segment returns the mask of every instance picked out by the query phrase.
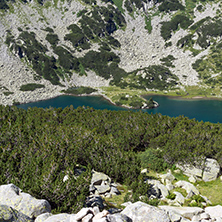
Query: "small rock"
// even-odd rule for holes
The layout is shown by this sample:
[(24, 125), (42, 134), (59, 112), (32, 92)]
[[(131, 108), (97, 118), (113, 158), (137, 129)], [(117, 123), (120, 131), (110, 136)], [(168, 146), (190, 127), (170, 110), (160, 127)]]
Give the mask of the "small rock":
[(191, 197), (195, 195), (196, 194), (192, 191), (190, 191), (186, 197), (186, 199), (190, 199)]
[(165, 197), (169, 194), (168, 189), (166, 188), (167, 187), (162, 184), (159, 184), (157, 187), (160, 189), (161, 193), (162, 196)]
[(8, 206), (4, 205), (0, 205), (0, 221), (3, 222), (18, 222), (16, 221), (23, 222), (33, 222), (33, 220), (27, 216)]
[(222, 213), (222, 206), (220, 205), (216, 205), (218, 206), (213, 206), (207, 207), (205, 208), (205, 212), (209, 214), (211, 218), (216, 218), (221, 217)]
[(70, 214), (62, 213), (61, 214), (53, 215), (47, 218), (44, 222), (64, 222), (68, 219), (69, 221), (70, 217)]
[(196, 187), (192, 184), (186, 181), (179, 181), (175, 183), (176, 188), (177, 187), (180, 187), (186, 190), (188, 194), (191, 190), (195, 195), (197, 195), (199, 194), (199, 192)]
[(99, 207), (98, 206), (94, 206), (96, 207), (93, 207), (93, 214), (95, 215), (99, 213), (100, 213)]
[(41, 214), (38, 216), (37, 217), (35, 220), (35, 222), (43, 222), (44, 221), (49, 217), (53, 215), (50, 213), (44, 213), (42, 214)]
[(87, 197), (85, 204), (87, 207), (93, 207), (98, 206), (100, 210), (103, 210), (104, 208), (103, 200), (101, 196), (89, 196), (91, 197)]
[(167, 184), (166, 187), (168, 190), (169, 191), (174, 189), (175, 187), (171, 184)]
[(168, 212), (168, 211), (172, 211), (180, 215), (185, 218), (187, 218), (191, 220), (195, 214), (196, 215), (197, 215), (203, 212), (204, 212), (202, 208), (196, 207), (181, 207), (165, 206), (159, 206), (159, 208), (163, 209)]
[(108, 209), (108, 212), (111, 214), (116, 214), (121, 212), (123, 210), (116, 208), (112, 208)]
[(115, 187), (111, 186), (111, 188), (110, 193), (116, 195), (114, 194), (119, 195), (121, 194), (119, 190)]
[(100, 172), (93, 171), (92, 174), (91, 184), (94, 185), (100, 185), (103, 183), (101, 182), (106, 182), (106, 184), (110, 184), (111, 182), (111, 178), (105, 174)]
[(200, 219), (202, 220), (203, 219), (207, 219), (205, 220), (210, 219), (210, 215), (207, 213), (203, 213), (201, 214), (200, 215)]
[(95, 185), (95, 187), (99, 194), (105, 194), (105, 193), (110, 191), (111, 187), (110, 189), (110, 185)]
[(196, 182), (196, 178), (192, 175), (191, 175), (188, 180), (192, 183), (195, 183)]
[(93, 217), (93, 222), (104, 217), (105, 217), (110, 213), (106, 210), (103, 210), (103, 211), (97, 214)]
[(177, 214), (172, 211), (169, 211), (168, 214), (171, 221), (172, 222), (180, 222), (180, 221), (182, 217), (181, 215)]
[(132, 202), (128, 201), (130, 202), (125, 202), (120, 205), (126, 207), (132, 204)]
[(140, 171), (142, 172), (140, 173), (144, 173), (144, 174), (148, 173), (148, 169), (144, 169)]
[(194, 222), (199, 222), (200, 220), (200, 215), (195, 215), (193, 216), (191, 221)]
[(112, 194), (110, 193), (106, 193), (105, 196), (107, 198), (112, 198)]
[(65, 175), (63, 179), (63, 182), (65, 182), (69, 179), (68, 175)]
[(172, 193), (176, 194), (175, 202), (176, 200), (179, 204), (183, 205), (185, 201), (185, 199), (183, 195), (180, 193), (178, 192), (174, 192)]
[(89, 213), (93, 213), (93, 209), (91, 208), (82, 208), (75, 216), (75, 218), (77, 221), (82, 219), (84, 217)]
[(166, 174), (160, 175), (160, 176), (162, 183), (165, 183), (166, 180), (170, 181), (172, 183), (173, 180), (175, 180), (175, 177), (171, 174), (173, 173), (169, 172)]
[(107, 215), (107, 220), (110, 222), (132, 222), (132, 220), (128, 217), (127, 216), (122, 214), (116, 213), (117, 214)]
[(92, 213), (88, 213), (87, 215), (82, 218), (81, 222), (91, 222), (94, 215)]

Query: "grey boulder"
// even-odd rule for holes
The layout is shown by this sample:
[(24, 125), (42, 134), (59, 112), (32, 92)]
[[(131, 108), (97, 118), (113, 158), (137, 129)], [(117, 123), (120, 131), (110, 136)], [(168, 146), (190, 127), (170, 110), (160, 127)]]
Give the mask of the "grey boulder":
[(132, 222), (132, 220), (128, 217), (125, 215), (118, 213), (116, 214), (111, 214), (107, 215), (107, 220), (110, 222)]
[(126, 207), (121, 213), (121, 214), (125, 215), (130, 218), (133, 222), (170, 222), (170, 218), (169, 217), (165, 211), (156, 207), (152, 206), (142, 202), (138, 201), (138, 202), (132, 204)]
[(47, 200), (39, 200), (26, 193), (23, 193), (20, 188), (19, 188), (13, 184), (9, 184), (5, 185), (1, 185), (0, 188), (0, 204), (9, 206), (24, 214), (31, 218), (36, 217), (41, 214), (44, 213), (49, 212), (51, 211), (51, 207)]
[(25, 215), (20, 212), (19, 212), (11, 207), (4, 205), (0, 205), (0, 221), (3, 222), (33, 222), (33, 219), (32, 219)]
[(203, 173), (203, 178), (202, 176), (203, 181), (207, 182), (208, 181), (216, 180), (218, 176), (218, 175), (220, 172), (220, 166), (216, 160), (214, 159), (207, 158), (205, 162), (205, 165)]

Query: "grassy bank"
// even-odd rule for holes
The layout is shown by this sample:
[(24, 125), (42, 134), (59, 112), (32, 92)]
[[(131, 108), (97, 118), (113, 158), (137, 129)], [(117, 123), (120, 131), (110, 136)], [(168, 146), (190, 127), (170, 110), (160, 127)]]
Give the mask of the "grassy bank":
[(102, 90), (104, 95), (111, 100), (114, 104), (125, 106), (132, 107), (130, 104), (138, 102), (139, 103), (146, 103), (147, 101), (142, 96), (146, 95), (150, 95), (151, 98), (153, 94), (154, 95), (161, 95), (166, 96), (179, 97), (182, 99), (222, 99), (222, 94), (221, 89), (219, 86), (215, 87), (199, 86), (187, 86), (183, 88), (185, 89), (180, 89), (165, 91), (156, 90), (152, 91), (149, 91), (133, 89), (128, 88), (122, 89), (119, 87), (114, 86), (111, 86), (107, 87), (101, 87)]

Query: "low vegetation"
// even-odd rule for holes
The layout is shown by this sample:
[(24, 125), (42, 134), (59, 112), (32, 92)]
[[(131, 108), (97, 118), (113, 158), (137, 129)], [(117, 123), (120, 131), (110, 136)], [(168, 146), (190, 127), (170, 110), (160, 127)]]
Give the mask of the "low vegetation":
[(40, 88), (44, 88), (46, 87), (42, 84), (31, 83), (23, 85), (20, 87), (21, 92), (22, 91), (34, 91), (36, 89)]
[[(130, 195), (126, 195), (124, 199), (130, 198), (136, 200), (147, 191), (148, 187), (143, 181), (140, 171), (142, 166), (152, 170), (162, 170), (173, 166), (177, 161), (191, 163), (198, 158), (207, 157), (216, 158), (221, 167), (222, 151), (221, 124), (204, 123), (189, 119), (183, 116), (172, 118), (158, 114), (149, 114), (141, 112), (97, 110), (81, 107), (75, 109), (71, 106), (64, 109), (58, 108), (43, 109), (39, 108), (20, 109), (16, 107), (0, 106), (1, 133), (0, 142), (0, 165), (1, 169), (0, 184), (13, 183), (20, 187), (23, 191), (31, 194), (38, 198), (44, 198), (49, 200), (54, 212), (75, 212), (81, 208), (84, 201), (89, 192), (88, 188), (92, 169), (106, 173), (115, 181), (124, 184), (134, 192)], [(80, 167), (85, 169), (85, 173), (76, 178), (75, 169)], [(61, 180), (68, 174), (70, 179), (65, 183)], [(158, 200), (153, 200), (153, 204), (157, 204)]]
[(78, 94), (92, 94), (90, 93), (98, 91), (89, 87), (85, 87), (81, 86), (83, 87), (73, 87), (66, 90), (61, 91), (68, 94), (80, 95)]

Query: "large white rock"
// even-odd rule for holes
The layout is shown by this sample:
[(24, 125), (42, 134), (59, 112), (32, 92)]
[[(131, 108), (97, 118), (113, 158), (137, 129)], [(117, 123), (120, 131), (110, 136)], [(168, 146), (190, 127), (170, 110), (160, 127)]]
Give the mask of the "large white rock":
[(82, 208), (75, 216), (75, 218), (77, 221), (82, 219), (84, 217), (89, 213), (93, 213), (92, 214), (94, 213), (93, 208)]
[(196, 165), (195, 166), (191, 165), (185, 165), (177, 164), (177, 167), (182, 170), (185, 175), (189, 176), (193, 176), (204, 180), (205, 181), (210, 181), (215, 180), (218, 176), (220, 172), (220, 167), (218, 163), (215, 159), (207, 158), (206, 159), (201, 162), (203, 163), (196, 163)]
[(203, 168), (204, 170), (204, 165), (202, 164), (196, 165), (195, 167), (191, 165), (185, 164), (182, 165), (180, 164), (175, 165), (181, 170), (182, 170), (185, 175), (190, 176), (192, 175), (197, 177), (202, 178)]
[(170, 221), (169, 217), (165, 211), (156, 207), (152, 206), (149, 205), (139, 201), (137, 202), (132, 204), (126, 207), (121, 213), (122, 214), (128, 216), (134, 222), (134, 221), (137, 222), (170, 222)]
[(194, 217), (192, 216), (199, 215), (201, 213), (205, 212), (204, 211), (202, 208), (196, 207), (181, 207), (165, 206), (159, 206), (160, 209), (163, 209), (167, 212), (175, 212), (173, 213), (178, 214), (185, 218), (187, 218), (191, 220)]
[(160, 184), (156, 186), (160, 189), (162, 197), (165, 198), (169, 193), (167, 187), (162, 184)]
[(101, 185), (103, 183), (104, 185), (109, 184), (109, 186), (111, 182), (111, 178), (105, 174), (100, 172), (93, 171), (92, 174), (91, 184), (94, 185)]
[(207, 207), (205, 208), (205, 212), (209, 214), (211, 218), (215, 218), (220, 217), (222, 218), (222, 206), (220, 205), (216, 205), (218, 206), (213, 206)]
[(70, 214), (62, 213), (61, 214), (53, 215), (47, 218), (44, 222), (63, 222), (67, 221), (67, 218), (69, 220), (71, 215)]
[(33, 222), (33, 220), (27, 216), (8, 206), (4, 205), (0, 205), (0, 221), (3, 222)]
[(205, 162), (205, 166), (204, 168), (203, 175), (202, 179), (205, 181), (209, 181), (216, 180), (218, 176), (218, 175), (220, 172), (220, 166), (216, 160), (214, 159), (207, 158)]
[(53, 216), (51, 213), (46, 213), (39, 215), (35, 220), (35, 222), (44, 222), (48, 217)]
[(106, 216), (108, 217), (106, 217), (109, 222), (132, 222), (132, 220), (128, 217), (125, 215), (118, 213), (114, 213), (116, 214), (110, 214)]
[(192, 184), (186, 181), (179, 181), (175, 183), (176, 188), (177, 187), (180, 187), (186, 190), (188, 194), (189, 193), (192, 191), (195, 195), (197, 195), (199, 194), (199, 192), (196, 187)]
[(162, 183), (165, 183), (166, 181), (167, 180), (172, 183), (173, 181), (174, 179), (175, 181), (175, 177), (171, 174), (173, 173), (169, 172), (166, 174), (160, 175), (160, 176)]
[(176, 195), (174, 202), (175, 201), (182, 205), (184, 204), (185, 200), (184, 196), (179, 192), (174, 191), (173, 193)]
[(36, 217), (42, 213), (51, 212), (51, 207), (47, 200), (39, 200), (26, 193), (23, 193), (20, 188), (19, 188), (13, 184), (9, 184), (7, 185), (1, 185), (0, 188), (0, 205), (6, 205), (11, 207), (26, 215), (31, 218)]
[(104, 217), (106, 217), (109, 213), (107, 210), (103, 210), (103, 211), (95, 215), (93, 219), (93, 222)]

